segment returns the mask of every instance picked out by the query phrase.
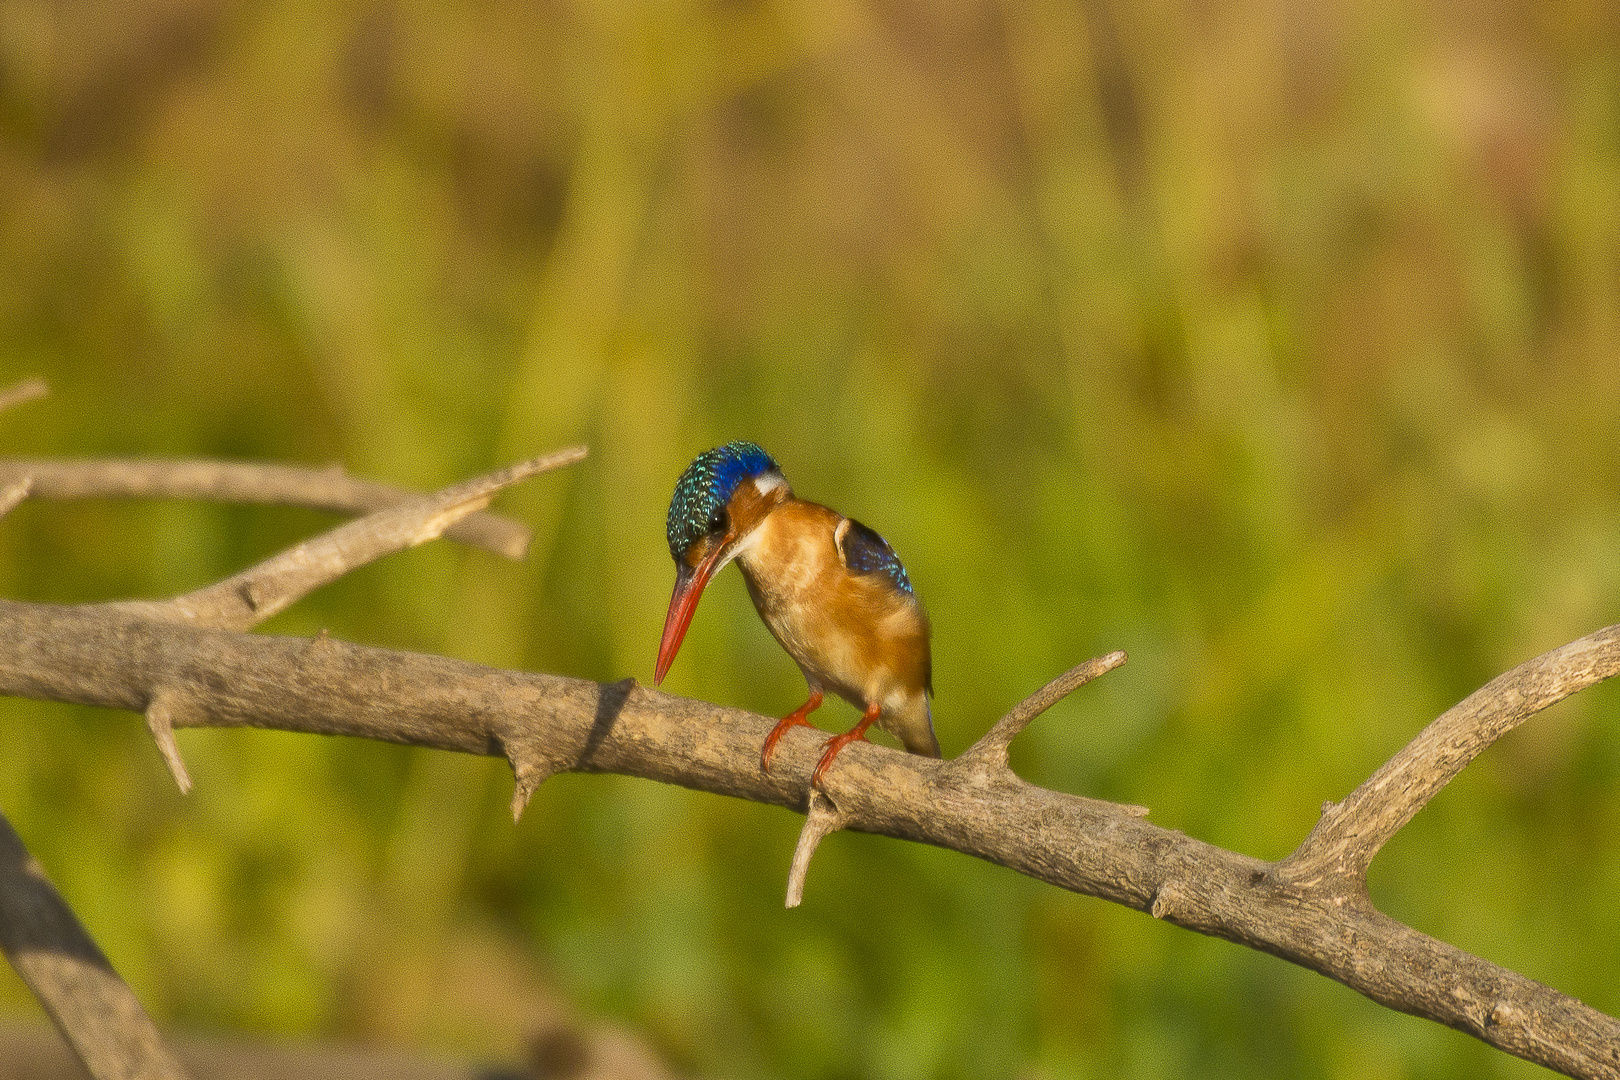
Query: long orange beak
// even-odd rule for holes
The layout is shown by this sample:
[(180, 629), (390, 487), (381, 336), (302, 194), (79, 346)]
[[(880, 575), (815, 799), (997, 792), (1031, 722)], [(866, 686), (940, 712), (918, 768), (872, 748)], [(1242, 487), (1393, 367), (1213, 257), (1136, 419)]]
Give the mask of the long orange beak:
[(655, 672), (655, 685), (660, 684), (671, 665), (688, 629), (699, 600), (721, 557), (732, 539), (729, 535), (697, 567), (691, 567), (683, 562), (677, 562), (677, 576), (660, 645)]

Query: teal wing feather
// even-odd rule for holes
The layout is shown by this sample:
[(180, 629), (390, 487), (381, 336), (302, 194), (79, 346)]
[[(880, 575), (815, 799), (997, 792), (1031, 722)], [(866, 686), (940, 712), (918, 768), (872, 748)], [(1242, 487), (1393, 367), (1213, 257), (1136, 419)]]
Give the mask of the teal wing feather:
[(855, 574), (881, 574), (895, 587), (909, 596), (916, 596), (903, 565), (891, 546), (876, 532), (858, 521), (850, 519), (850, 527), (843, 535), (840, 553), (847, 568)]

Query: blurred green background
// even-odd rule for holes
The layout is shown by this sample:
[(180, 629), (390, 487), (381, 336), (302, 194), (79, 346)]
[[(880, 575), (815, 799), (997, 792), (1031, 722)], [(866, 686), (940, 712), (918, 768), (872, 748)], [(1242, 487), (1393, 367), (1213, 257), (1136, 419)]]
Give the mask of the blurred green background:
[[(26, 455), (195, 455), (325, 464), (423, 489), (578, 440), (591, 458), (505, 495), (497, 506), (537, 531), (524, 565), (440, 542), (356, 572), (266, 626), (602, 680), (650, 677), (672, 575), (662, 521), (675, 476), (701, 448), (748, 437), (772, 450), (799, 493), (868, 521), (901, 552), (935, 622), (936, 725), (948, 756), (962, 750), (1014, 701), (1081, 658), (1124, 647), (1132, 662), (1043, 717), (1014, 747), (1014, 767), (1038, 784), (1150, 806), (1157, 824), (1272, 859), (1434, 715), (1503, 669), (1620, 618), (1620, 14), (1605, 0), (1456, 3), (681, 0), (515, 3), (8, 0), (0, 10), (0, 375), (46, 375), (54, 396), (0, 417), (6, 451)], [(823, 846), (801, 910), (781, 907), (797, 815), (621, 777), (554, 778), (513, 828), (504, 762), (242, 730), (180, 734), (197, 789), (179, 797), (135, 716), (5, 699), (0, 702), (0, 804), (161, 1023), (176, 1029), (351, 1040), (478, 1056), (506, 1056), (548, 1008), (628, 1026), (679, 1070), (716, 1077), (1518, 1077), (1541, 1071), (1289, 965), (946, 852), (851, 834)], [(1603, 686), (1549, 711), (1490, 750), (1402, 833), (1373, 866), (1375, 900), (1398, 919), (1620, 1013), (1620, 695)], [(26, 504), (0, 524), (0, 594), (55, 602), (173, 594), (218, 578), (330, 524), (315, 512), (201, 504)], [(708, 594), (666, 688), (774, 716), (799, 704), (804, 686), (729, 573)], [(7, 970), (0, 1012), (35, 1008)]]

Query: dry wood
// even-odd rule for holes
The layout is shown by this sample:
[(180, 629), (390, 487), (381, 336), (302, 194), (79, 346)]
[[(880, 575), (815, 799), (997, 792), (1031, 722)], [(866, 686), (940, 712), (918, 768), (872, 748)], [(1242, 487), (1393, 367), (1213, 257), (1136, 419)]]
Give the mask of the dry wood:
[[(0, 601), (0, 693), (143, 711), (157, 687), (181, 687), (193, 707), (178, 726), (243, 726), (359, 737), (509, 758), (516, 773), (616, 772), (803, 810), (821, 741), (806, 729), (785, 736), (772, 774), (758, 770), (758, 747), (775, 721), (753, 714), (667, 695), (629, 681), (610, 684), (486, 668), (447, 658), (361, 647), (330, 638), (300, 639), (235, 633), (147, 619), (111, 606), (59, 607)], [(1133, 808), (1038, 788), (1003, 770), (967, 770), (862, 742), (847, 749), (824, 783), (845, 827), (947, 847), (1006, 866), (1067, 889), (1131, 906), (1187, 928), (1254, 947), (1328, 975), (1390, 1007), (1448, 1024), (1512, 1053), (1574, 1076), (1620, 1078), (1620, 1023), (1569, 996), (1408, 928), (1376, 911), (1362, 890), (1275, 878), (1272, 865), (1150, 824)], [(1601, 639), (1613, 665), (1619, 626), (1585, 640)]]
[(850, 819), (838, 810), (827, 795), (822, 790), (811, 790), (805, 824), (802, 828), (795, 849), (790, 867), (785, 904), (788, 908), (797, 907), (802, 902), (803, 892), (811, 858), (824, 837), (848, 826)]
[[(165, 601), (127, 601), (113, 606), (145, 618), (232, 629), (247, 629), (280, 612), (315, 589), (381, 557), (432, 540), (487, 505), (496, 493), (515, 482), (573, 463), (585, 457), (584, 447), (571, 447), (473, 479), (350, 522), (293, 547), (220, 582)], [(163, 759), (183, 794), (190, 790), (191, 782), (173, 735), (177, 715), (194, 708), (185, 688), (177, 685), (159, 686), (143, 709), (147, 724)]]
[(181, 1080), (187, 1073), (164, 1047), (157, 1030), (127, 985), (121, 980), (4, 817), (0, 815), (0, 949), (40, 1001), (81, 1062), (97, 1080)]
[(1548, 652), (1500, 676), (1440, 716), (1341, 803), (1327, 804), (1315, 829), (1293, 854), (1276, 866), (1273, 879), (1301, 884), (1337, 879), (1350, 887), (1363, 880), (1372, 858), (1419, 810), (1485, 748), (1534, 714), (1576, 692), (1620, 672), (1620, 627), (1610, 627)]
[[(180, 1080), (185, 1073), (135, 999), (5, 820), (0, 816), (0, 948), (37, 996), (82, 1065), (98, 1080)], [(153, 621), (248, 628), (318, 587), (386, 554), (422, 543), (465, 524), (501, 489), (521, 479), (580, 460), (585, 448), (574, 447), (459, 484), (427, 497), (409, 496), (372, 485), (369, 495), (385, 507), (359, 522), (350, 522), (219, 583), (166, 602), (128, 602), (104, 607)], [(201, 463), (155, 463), (124, 472), (120, 494), (134, 494), (129, 478), (142, 478), (169, 494), (179, 482), (210, 484), (224, 497), (242, 497), (244, 491), (228, 488), (231, 480), (260, 483), (270, 474), (261, 469)], [(172, 730), (193, 706), (183, 685), (156, 686), (143, 707), (147, 723), (162, 756), (184, 793), (191, 785)], [(35, 462), (0, 487), (0, 516), (40, 489), (36, 474), (44, 472), (70, 483), (92, 477), (118, 480), (118, 472)], [(330, 496), (332, 472), (312, 483), (311, 476), (284, 469), (274, 481), (275, 501), (311, 503)], [(527, 544), (527, 531), (488, 516), (471, 534), (518, 558)], [(34, 380), (0, 393), (0, 410), (45, 394), (43, 381)], [(348, 479), (336, 473), (340, 488)]]
[(274, 615), (311, 591), (381, 557), (434, 539), (468, 516), (484, 508), (500, 490), (522, 480), (581, 460), (587, 454), (584, 447), (570, 447), (447, 488), (428, 497), (418, 497), (350, 522), (293, 547), (219, 583), (164, 602), (129, 601), (123, 606), (151, 617), (226, 628), (246, 629)]
[[(612, 684), (493, 669), (440, 657), (361, 647), (321, 636), (311, 639), (250, 635), (219, 627), (251, 624), (240, 603), (205, 603), (209, 589), (164, 605), (110, 604), (63, 607), (0, 601), (0, 693), (143, 712), (173, 768), (173, 728), (241, 726), (360, 737), (507, 758), (515, 774), (514, 813), (543, 779), (559, 771), (616, 772), (810, 812), (790, 878), (789, 903), (798, 899), (816, 842), (841, 827), (956, 849), (1070, 890), (1127, 905), (1183, 927), (1262, 950), (1334, 978), (1384, 1005), (1453, 1026), (1503, 1050), (1573, 1076), (1620, 1078), (1620, 1023), (1574, 998), (1413, 930), (1375, 910), (1365, 891), (1365, 867), (1381, 845), (1486, 745), (1534, 712), (1620, 670), (1620, 626), (1604, 629), (1504, 674), (1440, 718), (1324, 818), (1293, 856), (1271, 864), (1152, 825), (1144, 809), (1055, 792), (1026, 783), (1007, 769), (1006, 745), (1040, 711), (1069, 691), (1124, 662), (1123, 653), (1090, 660), (1030, 697), (955, 762), (934, 761), (859, 741), (843, 752), (813, 802), (807, 780), (819, 756), (820, 737), (806, 729), (785, 735), (772, 774), (758, 769), (758, 749), (774, 719), (660, 693), (627, 680)], [(349, 551), (349, 563), (377, 557), (446, 518), (445, 508), (481, 483), (348, 525), (350, 544), (319, 538), (301, 549)], [(265, 568), (306, 565), (302, 556), (263, 563), (245, 609), (256, 613), (268, 597), (281, 606), (348, 566), (287, 574)]]
[[(0, 486), (28, 477), (34, 482), (33, 498), (43, 500), (98, 498), (170, 498), (303, 507), (350, 515), (365, 514), (410, 501), (420, 493), (352, 477), (339, 466), (324, 468), (188, 459), (111, 459), (77, 460), (0, 458)], [(514, 560), (524, 558), (530, 539), (528, 530), (514, 521), (490, 513), (474, 514), (446, 532), (451, 538)]]

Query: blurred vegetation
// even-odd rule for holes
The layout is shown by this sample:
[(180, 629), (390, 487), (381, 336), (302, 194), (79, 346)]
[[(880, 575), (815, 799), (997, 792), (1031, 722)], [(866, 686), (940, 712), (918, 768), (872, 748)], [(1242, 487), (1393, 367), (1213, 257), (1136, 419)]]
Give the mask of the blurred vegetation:
[[(47, 375), (55, 395), (0, 418), (10, 453), (200, 455), (317, 463), (426, 488), (577, 439), (593, 456), (501, 499), (538, 537), (522, 566), (442, 542), (377, 564), (301, 604), (268, 626), (598, 679), (649, 678), (672, 576), (661, 521), (676, 474), (699, 449), (744, 436), (771, 449), (800, 493), (869, 521), (901, 552), (935, 620), (936, 720), (947, 755), (961, 751), (1008, 705), (1079, 658), (1122, 646), (1132, 663), (1041, 719), (1014, 747), (1014, 767), (1043, 785), (1151, 806), (1155, 822), (1266, 858), (1285, 854), (1317, 817), (1440, 710), (1515, 663), (1620, 617), (1620, 15), (1601, 0), (1333, 4), (1326, 0), (845, 2), (452, 3), (9, 0), (0, 11), (0, 375)], [(504, 1055), (540, 1009), (568, 1007), (633, 1026), (682, 1070), (724, 1077), (1460, 1077), (1541, 1075), (1459, 1034), (1386, 1011), (1320, 976), (945, 852), (846, 834), (822, 848), (801, 910), (780, 906), (798, 816), (619, 777), (557, 777), (513, 829), (503, 763), (258, 732), (182, 732), (196, 791), (181, 799), (133, 716), (1, 700), (0, 803), (161, 1023)], [(1373, 867), (1376, 901), (1419, 928), (1620, 1013), (1620, 696), (1602, 687), (1556, 708), (1493, 748), (1415, 820)], [(198, 505), (26, 504), (0, 524), (0, 594), (55, 602), (170, 594), (217, 578), (328, 524), (318, 513)], [(668, 685), (674, 691), (778, 715), (799, 703), (803, 684), (730, 575), (709, 592)], [(10, 972), (0, 975), (0, 1010), (33, 1008)]]

